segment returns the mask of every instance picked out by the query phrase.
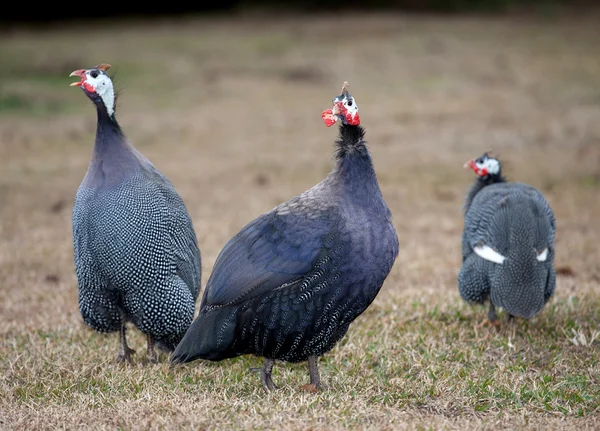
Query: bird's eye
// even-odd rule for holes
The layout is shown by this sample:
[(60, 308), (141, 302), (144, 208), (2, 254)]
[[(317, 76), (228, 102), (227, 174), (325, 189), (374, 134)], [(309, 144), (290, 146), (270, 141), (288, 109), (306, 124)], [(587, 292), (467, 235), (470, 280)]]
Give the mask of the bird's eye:
[(98, 72), (96, 71), (92, 71), (90, 74), (92, 78), (97, 78), (98, 76)]
[(350, 100), (347, 102), (348, 106), (352, 106), (353, 104), (352, 100)]
[(483, 159), (481, 158), (477, 159), (476, 162), (477, 164), (481, 164), (483, 163)]

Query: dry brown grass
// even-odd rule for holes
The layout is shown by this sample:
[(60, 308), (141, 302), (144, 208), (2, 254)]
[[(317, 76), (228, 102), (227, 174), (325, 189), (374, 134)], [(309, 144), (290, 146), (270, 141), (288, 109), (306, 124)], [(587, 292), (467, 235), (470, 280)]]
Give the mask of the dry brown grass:
[[(600, 30), (597, 17), (545, 20), (510, 18), (440, 18), (384, 15), (335, 18), (262, 18), (80, 26), (36, 33), (23, 30), (0, 38), (0, 372), (0, 429), (343, 429), (598, 429), (600, 389), (599, 351), (600, 307)], [(80, 91), (68, 87), (70, 71), (101, 62), (111, 63), (123, 90), (117, 117), (129, 137), (175, 184), (192, 214), (203, 256), (203, 284), (223, 244), (251, 219), (318, 182), (330, 170), (334, 130), (325, 128), (319, 117), (345, 79), (358, 101), (383, 192), (393, 213), (402, 249), (395, 266), (374, 305), (351, 326), (348, 336), (320, 362), (326, 390), (316, 396), (298, 390), (307, 379), (305, 365), (276, 365), (275, 378), (282, 390), (267, 395), (249, 369), (261, 361), (249, 356), (214, 364), (196, 363), (176, 368), (142, 362), (123, 368), (113, 362), (118, 337), (98, 335), (81, 323), (73, 264), (70, 211), (74, 195), (88, 164), (95, 130), (95, 112)], [(461, 204), (473, 176), (461, 168), (464, 161), (490, 148), (501, 154), (509, 179), (529, 182), (544, 191), (558, 217), (556, 266), (563, 268), (554, 298), (539, 317), (494, 331), (476, 328), (486, 310), (462, 303), (455, 284), (460, 262)], [(145, 340), (136, 332), (132, 343), (141, 353)]]

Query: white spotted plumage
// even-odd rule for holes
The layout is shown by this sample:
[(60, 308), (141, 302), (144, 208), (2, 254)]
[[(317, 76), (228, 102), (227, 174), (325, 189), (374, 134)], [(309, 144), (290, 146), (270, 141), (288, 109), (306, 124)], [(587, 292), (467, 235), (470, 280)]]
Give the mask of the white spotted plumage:
[(75, 269), (78, 281), (80, 311), (85, 322), (94, 329), (103, 332), (121, 331), (121, 345), (126, 346), (124, 332), (125, 322), (131, 322), (148, 336), (149, 352), (155, 342), (161, 347), (171, 350), (175, 347), (191, 323), (200, 286), (201, 266), (200, 253), (191, 219), (181, 198), (169, 180), (127, 140), (114, 116), (114, 92), (112, 81), (104, 71), (110, 65), (103, 64), (91, 69), (74, 71), (71, 76), (80, 76), (82, 81), (72, 84), (81, 87), (86, 95), (97, 106), (98, 124), (93, 155), (87, 172), (77, 192), (72, 213)]
[(465, 300), (480, 303), (491, 301), (489, 320), (495, 319), (495, 307), (501, 307), (511, 315), (526, 318), (530, 318), (540, 312), (555, 291), (556, 276), (553, 264), (556, 221), (553, 211), (541, 192), (528, 184), (507, 182), (502, 175), (500, 162), (486, 153), (477, 159), (469, 161), (467, 165), (473, 169), (478, 176), (467, 196), (462, 244), (463, 261), (458, 277), (459, 292)]

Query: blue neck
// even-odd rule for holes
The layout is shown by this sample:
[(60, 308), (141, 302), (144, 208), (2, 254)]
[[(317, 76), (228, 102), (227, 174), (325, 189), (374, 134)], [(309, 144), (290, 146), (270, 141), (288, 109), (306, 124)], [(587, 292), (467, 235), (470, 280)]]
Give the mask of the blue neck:
[(359, 126), (342, 125), (340, 128), (340, 139), (336, 143), (338, 147), (336, 166), (332, 172), (338, 184), (341, 188), (341, 192), (374, 211), (378, 211), (383, 209), (387, 210), (378, 182), (369, 151), (364, 140), (364, 130)]
[(140, 160), (136, 152), (126, 138), (114, 116), (109, 115), (104, 104), (100, 101), (94, 101), (97, 108), (97, 127), (94, 150), (84, 182), (87, 186), (94, 187), (99, 187), (117, 184), (134, 173), (139, 165)]

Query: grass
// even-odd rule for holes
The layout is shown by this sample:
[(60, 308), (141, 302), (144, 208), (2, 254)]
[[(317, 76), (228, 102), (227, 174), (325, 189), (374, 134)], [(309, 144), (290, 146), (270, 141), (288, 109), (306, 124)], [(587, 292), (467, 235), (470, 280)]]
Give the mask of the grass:
[[(82, 24), (41, 31), (16, 30), (0, 40), (0, 316), (0, 429), (436, 429), (600, 429), (600, 224), (600, 169), (600, 60), (597, 15), (538, 20), (520, 17), (488, 18), (384, 15), (314, 17), (188, 18), (179, 22)], [(347, 79), (360, 106), (382, 191), (392, 211), (401, 246), (400, 255), (377, 300), (351, 327), (347, 336), (319, 362), (325, 390), (315, 395), (299, 390), (308, 380), (306, 364), (276, 364), (274, 378), (281, 390), (266, 394), (251, 369), (262, 362), (253, 356), (170, 368), (164, 354), (159, 365), (144, 361), (144, 337), (130, 330), (131, 345), (139, 352), (132, 367), (115, 364), (118, 336), (97, 334), (84, 325), (79, 314), (73, 262), (70, 213), (73, 197), (86, 169), (94, 139), (95, 112), (80, 91), (69, 87), (69, 72), (102, 62), (111, 62), (121, 94), (117, 117), (131, 141), (173, 181), (192, 215), (202, 252), (204, 284), (223, 244), (250, 220), (320, 181), (331, 167), (331, 144), (336, 132), (324, 127), (318, 116)], [(499, 331), (479, 326), (487, 310), (463, 303), (455, 285), (460, 263), (461, 204), (473, 176), (461, 168), (464, 161), (491, 148), (501, 156), (510, 180), (529, 182), (544, 191), (558, 219), (556, 266), (559, 270), (556, 295), (536, 319), (503, 324)]]

